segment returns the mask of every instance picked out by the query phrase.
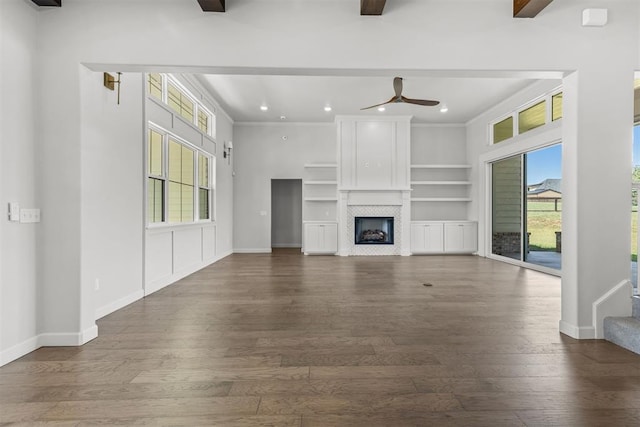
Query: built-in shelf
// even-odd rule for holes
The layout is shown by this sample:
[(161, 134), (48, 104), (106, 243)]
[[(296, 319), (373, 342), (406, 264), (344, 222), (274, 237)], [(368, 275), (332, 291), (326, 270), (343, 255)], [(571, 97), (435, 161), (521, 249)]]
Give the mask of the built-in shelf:
[(411, 198), (412, 203), (413, 202), (469, 202), (473, 200), (470, 198)]
[(304, 167), (307, 168), (337, 168), (337, 164), (333, 163), (318, 163), (312, 164), (314, 163), (310, 164), (304, 164)]
[(413, 169), (470, 169), (472, 165), (462, 164), (416, 164), (409, 166)]
[(471, 181), (442, 181), (431, 180), (427, 181), (411, 181), (411, 185), (471, 185)]
[(307, 185), (337, 185), (337, 181), (327, 181), (317, 180), (314, 180), (310, 181), (304, 181), (304, 184)]
[(334, 202), (338, 200), (336, 197), (308, 197), (304, 199), (305, 201), (316, 202), (328, 201), (332, 201)]

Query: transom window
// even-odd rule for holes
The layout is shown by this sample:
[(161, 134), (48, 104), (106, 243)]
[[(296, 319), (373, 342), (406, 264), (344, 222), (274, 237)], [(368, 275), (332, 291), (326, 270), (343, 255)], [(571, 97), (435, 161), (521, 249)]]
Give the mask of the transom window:
[(492, 144), (496, 144), (544, 125), (562, 118), (563, 111), (562, 106), (563, 92), (554, 91), (536, 100), (490, 124), (490, 140)]
[(149, 224), (158, 223), (187, 223), (211, 219), (213, 196), (212, 169), (214, 164), (212, 156), (199, 150), (176, 136), (150, 123), (148, 132), (147, 185), (147, 219)]
[(174, 77), (170, 74), (156, 73), (149, 73), (147, 80), (147, 91), (150, 96), (165, 104), (183, 119), (199, 129), (208, 136), (215, 138), (215, 115)]

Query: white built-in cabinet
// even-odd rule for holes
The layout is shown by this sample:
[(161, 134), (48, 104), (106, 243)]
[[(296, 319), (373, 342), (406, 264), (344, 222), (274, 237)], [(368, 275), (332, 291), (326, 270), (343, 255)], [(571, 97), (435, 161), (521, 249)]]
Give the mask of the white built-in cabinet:
[(304, 165), (303, 194), (303, 253), (308, 254), (331, 254), (336, 253), (338, 248), (337, 229), (337, 205), (338, 201), (337, 186), (337, 163), (313, 163)]
[(331, 223), (324, 223), (306, 222), (304, 225), (304, 254), (335, 254), (338, 249), (338, 227), (337, 222)]
[(472, 221), (414, 221), (411, 225), (411, 252), (414, 254), (433, 254), (456, 253), (460, 254), (467, 253), (473, 253), (477, 251), (477, 223)]

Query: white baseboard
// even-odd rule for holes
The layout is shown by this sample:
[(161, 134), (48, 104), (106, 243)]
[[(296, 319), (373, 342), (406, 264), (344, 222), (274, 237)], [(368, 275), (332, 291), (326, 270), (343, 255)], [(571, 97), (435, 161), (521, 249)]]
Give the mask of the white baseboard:
[(38, 342), (38, 336), (34, 336), (1, 352), (0, 353), (0, 366), (7, 364), (39, 348), (40, 346)]
[(272, 248), (301, 248), (302, 244), (300, 243), (281, 243), (277, 244), (272, 244)]
[(40, 334), (38, 341), (39, 347), (48, 346), (80, 346), (94, 339), (98, 336), (98, 328), (96, 324), (78, 333), (48, 333)]
[(232, 251), (235, 253), (271, 253), (273, 249), (269, 248), (236, 248)]
[(144, 289), (140, 289), (126, 296), (108, 304), (97, 309), (95, 316), (96, 320), (101, 318), (118, 310), (144, 297)]
[(153, 281), (147, 284), (146, 285), (143, 291), (143, 297), (151, 294), (174, 283), (179, 280), (204, 268), (232, 254), (231, 250), (212, 259), (203, 261), (203, 262), (193, 265), (180, 271)]
[(582, 327), (576, 326), (562, 320), (559, 323), (559, 331), (564, 334), (575, 339), (596, 339), (596, 332), (593, 326)]
[(4, 351), (0, 352), (0, 367), (40, 348), (46, 346), (55, 347), (80, 346), (94, 339), (98, 336), (98, 328), (96, 324), (81, 332), (75, 333), (48, 333), (37, 335), (26, 340), (21, 343), (15, 345)]

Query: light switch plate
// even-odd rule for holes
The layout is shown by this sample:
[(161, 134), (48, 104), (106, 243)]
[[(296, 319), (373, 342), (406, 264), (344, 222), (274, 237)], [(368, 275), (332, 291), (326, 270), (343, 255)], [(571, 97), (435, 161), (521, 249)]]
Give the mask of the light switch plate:
[(9, 221), (20, 221), (20, 208), (18, 203), (16, 202), (10, 202), (9, 205)]

